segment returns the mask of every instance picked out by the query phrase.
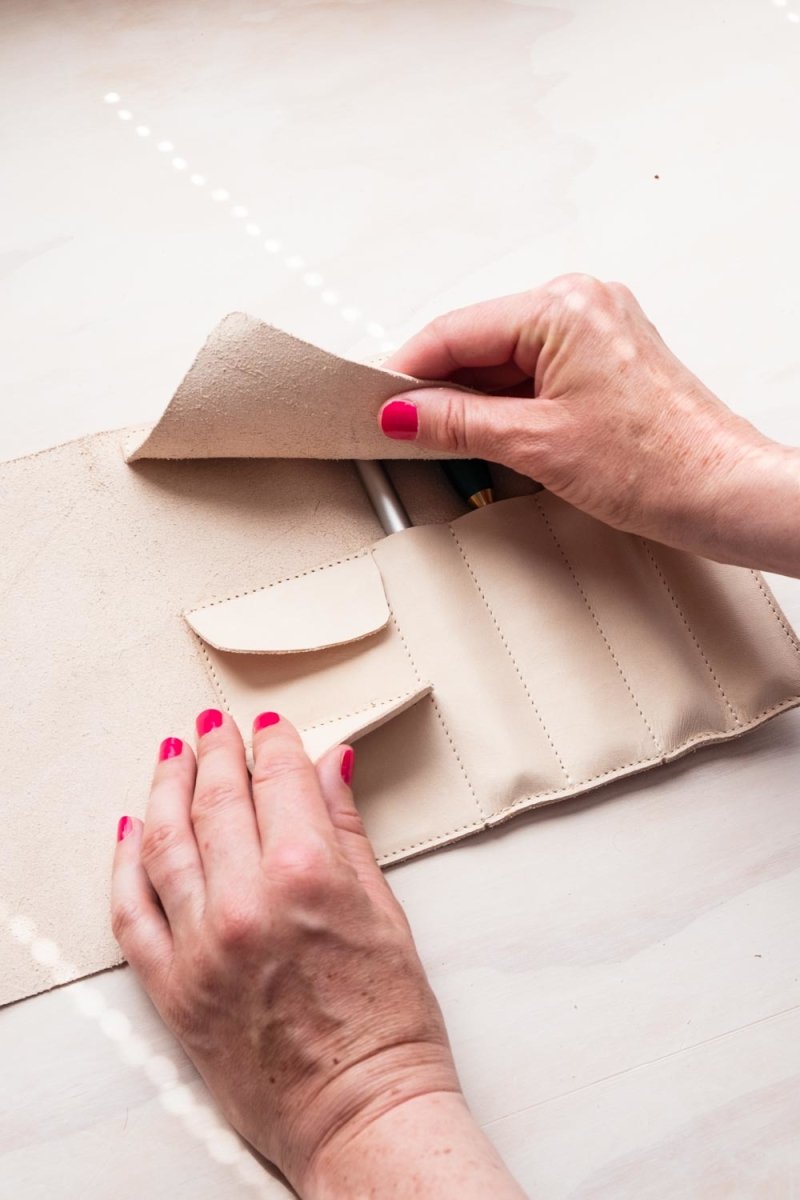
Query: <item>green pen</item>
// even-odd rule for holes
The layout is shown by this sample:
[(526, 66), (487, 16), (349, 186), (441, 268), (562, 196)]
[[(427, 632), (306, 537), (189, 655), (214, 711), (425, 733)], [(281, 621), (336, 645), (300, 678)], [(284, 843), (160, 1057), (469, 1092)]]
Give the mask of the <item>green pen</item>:
[(479, 459), (454, 459), (442, 461), (441, 465), (452, 485), (465, 502), (475, 509), (491, 504), (494, 500), (491, 474), (487, 463)]

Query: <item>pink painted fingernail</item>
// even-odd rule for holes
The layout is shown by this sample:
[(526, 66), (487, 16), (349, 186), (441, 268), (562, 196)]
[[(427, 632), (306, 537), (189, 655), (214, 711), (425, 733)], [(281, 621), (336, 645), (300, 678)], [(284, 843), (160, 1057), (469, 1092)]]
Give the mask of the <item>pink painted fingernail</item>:
[(117, 841), (119, 842), (125, 839), (130, 834), (133, 829), (133, 822), (129, 816), (122, 816), (118, 822), (117, 831)]
[(393, 400), (385, 405), (380, 415), (380, 421), (382, 432), (387, 436), (396, 440), (414, 440), (418, 432), (418, 413), (416, 405), (406, 400)]
[(345, 784), (349, 786), (352, 780), (354, 765), (354, 750), (351, 748), (347, 748), (344, 753), (341, 760), (340, 767), (341, 776)]
[(280, 717), (278, 713), (270, 711), (266, 711), (261, 713), (255, 717), (253, 724), (254, 731), (258, 731), (265, 728), (276, 724), (280, 721)]
[(196, 726), (198, 734), (201, 736), (207, 733), (213, 729), (221, 726), (223, 719), (223, 715), (221, 711), (214, 709), (207, 709), (200, 713), (196, 719)]
[(168, 737), (161, 742), (159, 750), (159, 762), (164, 760), (180, 756), (183, 749), (183, 743), (181, 739), (173, 737)]

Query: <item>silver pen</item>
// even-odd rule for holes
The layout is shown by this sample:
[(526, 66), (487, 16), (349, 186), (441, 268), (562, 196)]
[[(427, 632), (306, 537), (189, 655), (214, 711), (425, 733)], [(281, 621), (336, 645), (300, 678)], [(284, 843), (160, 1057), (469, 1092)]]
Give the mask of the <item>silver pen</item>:
[(386, 534), (392, 534), (410, 527), (412, 523), (382, 463), (375, 460), (355, 460), (355, 467), (379, 521)]

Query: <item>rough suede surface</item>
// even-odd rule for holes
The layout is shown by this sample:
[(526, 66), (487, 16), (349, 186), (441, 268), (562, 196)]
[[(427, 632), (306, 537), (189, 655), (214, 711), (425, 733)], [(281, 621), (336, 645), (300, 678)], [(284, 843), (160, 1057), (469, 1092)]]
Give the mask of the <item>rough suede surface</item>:
[(258, 457), (352, 459), (356, 446), (360, 458), (442, 458), (448, 455), (427, 452), (407, 441), (388, 441), (379, 430), (377, 417), (382, 404), (394, 394), (427, 385), (422, 381), (338, 357), (242, 313), (231, 313), (214, 329), (157, 425), (143, 437), (132, 438), (127, 450), (128, 458)]

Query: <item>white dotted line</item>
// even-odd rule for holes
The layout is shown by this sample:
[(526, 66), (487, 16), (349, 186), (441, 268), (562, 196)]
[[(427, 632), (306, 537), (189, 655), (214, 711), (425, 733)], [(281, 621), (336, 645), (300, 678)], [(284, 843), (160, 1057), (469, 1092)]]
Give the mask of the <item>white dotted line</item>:
[(236, 1134), (224, 1124), (207, 1104), (202, 1084), (196, 1085), (200, 1095), (200, 1103), (189, 1085), (179, 1083), (179, 1068), (171, 1058), (154, 1052), (150, 1044), (134, 1032), (130, 1019), (120, 1010), (109, 1005), (100, 989), (90, 981), (75, 978), (80, 970), (67, 959), (53, 940), (38, 936), (35, 923), (27, 916), (10, 914), (0, 901), (0, 924), (18, 945), (25, 946), (34, 962), (46, 968), (52, 985), (71, 983), (65, 993), (83, 1018), (94, 1021), (105, 1036), (115, 1045), (122, 1060), (129, 1065), (140, 1069), (158, 1090), (160, 1102), (165, 1110), (180, 1119), (190, 1134), (202, 1143), (212, 1159), (233, 1169), (242, 1182), (266, 1196), (269, 1178)]
[[(211, 200), (220, 205), (229, 204), (229, 215), (240, 224), (244, 234), (253, 239), (260, 239), (263, 250), (270, 256), (281, 256), (284, 267), (297, 275), (309, 289), (317, 292), (320, 302), (336, 310), (344, 322), (361, 326), (368, 336), (379, 343), (379, 351), (387, 353), (397, 348), (396, 343), (388, 339), (383, 325), (376, 321), (366, 319), (359, 308), (343, 300), (335, 289), (328, 287), (322, 274), (309, 266), (301, 255), (286, 250), (279, 238), (272, 235), (264, 237), (261, 224), (251, 218), (246, 206), (233, 200), (228, 188), (217, 186), (211, 187), (207, 176), (198, 172), (189, 172), (189, 165), (186, 159), (175, 153), (176, 147), (168, 138), (155, 142), (158, 152), (170, 156), (171, 165), (179, 173), (188, 172), (187, 178), (198, 189), (208, 188)], [(111, 90), (103, 98), (105, 103), (114, 108), (119, 119), (127, 124), (134, 121), (132, 110), (120, 106), (121, 95)], [(145, 124), (131, 125), (135, 133), (140, 139), (149, 139), (152, 135), (151, 127)]]

